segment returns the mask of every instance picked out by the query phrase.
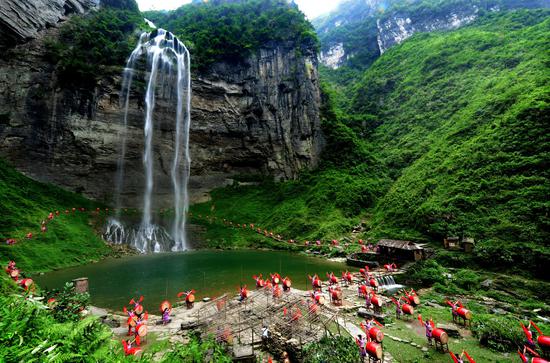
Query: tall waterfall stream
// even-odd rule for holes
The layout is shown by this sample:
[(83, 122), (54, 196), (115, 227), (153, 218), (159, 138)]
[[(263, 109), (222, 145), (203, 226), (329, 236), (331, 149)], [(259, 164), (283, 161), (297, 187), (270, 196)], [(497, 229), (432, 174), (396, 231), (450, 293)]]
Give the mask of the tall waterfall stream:
[[(190, 170), (189, 132), (191, 119), (191, 66), (190, 53), (183, 43), (171, 33), (157, 28), (154, 32), (141, 34), (138, 44), (129, 57), (123, 75), (121, 97), (124, 114), (120, 136), (120, 152), (117, 167), (115, 204), (117, 209), (116, 217), (110, 219), (106, 227), (105, 237), (112, 242), (128, 244), (142, 252), (182, 251), (187, 248), (185, 224), (189, 202), (188, 185)], [(147, 66), (144, 118), (144, 139), (143, 162), (145, 181), (143, 196), (143, 211), (139, 227), (131, 228), (124, 225), (121, 221), (121, 194), (124, 190), (125, 162), (127, 143), (128, 113), (132, 84), (137, 71), (136, 66), (141, 57), (145, 57)], [(170, 171), (173, 191), (174, 209), (171, 231), (167, 231), (153, 220), (155, 162), (153, 156), (153, 143), (155, 102), (158, 93), (165, 93), (167, 86), (172, 86), (176, 91), (176, 109), (173, 157)], [(175, 85), (167, 85), (171, 81), (175, 81)]]

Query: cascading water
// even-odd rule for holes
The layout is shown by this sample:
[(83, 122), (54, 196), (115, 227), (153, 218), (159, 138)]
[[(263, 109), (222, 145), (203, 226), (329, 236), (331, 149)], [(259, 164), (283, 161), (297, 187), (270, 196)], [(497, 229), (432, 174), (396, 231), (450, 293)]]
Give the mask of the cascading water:
[[(190, 53), (183, 43), (172, 34), (162, 29), (158, 29), (150, 33), (142, 34), (136, 47), (129, 57), (123, 74), (122, 95), (124, 115), (121, 129), (119, 133), (121, 149), (117, 170), (115, 203), (117, 208), (116, 218), (110, 220), (106, 228), (105, 238), (115, 243), (127, 243), (142, 252), (181, 251), (187, 249), (185, 227), (189, 200), (187, 190), (190, 172), (189, 130), (191, 119), (191, 68)], [(145, 186), (143, 196), (143, 211), (141, 221), (138, 228), (132, 231), (126, 231), (124, 226), (120, 221), (121, 197), (124, 187), (124, 167), (127, 143), (128, 112), (132, 82), (136, 72), (136, 62), (146, 55), (148, 75), (146, 81), (143, 160), (145, 179)], [(157, 94), (157, 82), (160, 78), (162, 96), (166, 94), (166, 85), (175, 79), (176, 100), (174, 148), (171, 174), (174, 202), (174, 210), (171, 235), (153, 221), (154, 162), (153, 153), (154, 113)], [(178, 70), (174, 76), (174, 67)]]
[(379, 277), (378, 276), (377, 280), (379, 284), (379, 290), (388, 292), (392, 292), (392, 293), (404, 287), (403, 285), (399, 284), (396, 283), (394, 277), (390, 275), (387, 275)]

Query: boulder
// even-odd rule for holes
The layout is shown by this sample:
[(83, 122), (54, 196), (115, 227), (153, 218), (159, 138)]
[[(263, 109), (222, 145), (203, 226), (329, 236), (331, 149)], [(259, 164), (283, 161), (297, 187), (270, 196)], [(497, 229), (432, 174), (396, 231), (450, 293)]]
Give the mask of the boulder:
[(449, 337), (458, 338), (462, 337), (461, 336), (459, 329), (455, 325), (447, 324), (438, 324), (437, 327), (446, 331)]

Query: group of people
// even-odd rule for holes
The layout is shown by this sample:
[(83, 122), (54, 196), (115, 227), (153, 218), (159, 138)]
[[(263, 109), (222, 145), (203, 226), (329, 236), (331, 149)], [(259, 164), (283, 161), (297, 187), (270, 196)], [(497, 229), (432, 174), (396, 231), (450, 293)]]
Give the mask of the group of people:
[(142, 303), (143, 299), (143, 295), (137, 300), (132, 298), (128, 303), (130, 307), (129, 310), (125, 305), (123, 308), (124, 313), (128, 315), (127, 323), (128, 325), (128, 331), (127, 335), (133, 337), (130, 339), (126, 339), (122, 341), (123, 347), (126, 355), (136, 355), (140, 350), (141, 338), (145, 337), (147, 333), (147, 328), (148, 312), (144, 310)]
[[(261, 228), (253, 223), (235, 223), (225, 218), (221, 218), (221, 222), (226, 226), (246, 230), (251, 230), (266, 237), (271, 238), (282, 243), (285, 239), (281, 234)], [(373, 252), (378, 253), (380, 250), (378, 245), (373, 245), (370, 241), (367, 245), (362, 239), (357, 240), (357, 242), (361, 247), (361, 252), (365, 253), (368, 252)], [(212, 216), (199, 214), (195, 215), (189, 212), (189, 216), (208, 221), (210, 223), (216, 222), (219, 218)], [(320, 240), (312, 241), (306, 240), (304, 242), (304, 246), (320, 246), (324, 244), (324, 242)], [(326, 242), (332, 246), (335, 247), (340, 245), (340, 241), (334, 239)], [(287, 242), (293, 244), (297, 243), (298, 241), (294, 239), (288, 239)]]
[[(254, 275), (251, 277), (255, 280), (257, 289), (262, 289), (265, 291), (271, 291), (272, 297), (277, 299), (281, 297), (283, 292), (287, 293), (290, 292), (292, 283), (291, 279), (287, 276), (282, 279), (279, 273), (272, 273), (268, 279), (266, 276), (265, 281), (262, 277), (261, 273), (258, 275)], [(241, 301), (245, 300), (248, 296), (248, 291), (245, 285), (240, 287), (240, 299)]]
[(518, 349), (518, 353), (523, 363), (529, 363), (529, 356), (531, 356), (531, 363), (548, 363), (548, 361), (542, 358), (540, 353), (536, 350), (539, 349), (544, 353), (550, 355), (550, 336), (545, 336), (541, 330), (533, 321), (529, 321), (527, 326), (520, 322), (520, 325), (523, 331), (526, 340), (523, 343), (523, 350)]
[[(41, 221), (40, 226), (40, 232), (45, 233), (48, 231), (47, 224), (62, 214), (58, 209), (54, 212), (50, 212), (46, 218)], [(71, 211), (73, 214), (77, 211), (83, 212), (87, 210), (84, 208), (72, 208), (71, 210), (67, 209), (63, 212), (67, 215), (71, 214)], [(4, 241), (8, 245), (13, 245), (19, 242), (16, 238), (9, 238)], [(34, 238), (36, 235), (32, 232), (27, 232), (25, 235), (25, 239), (29, 240)]]

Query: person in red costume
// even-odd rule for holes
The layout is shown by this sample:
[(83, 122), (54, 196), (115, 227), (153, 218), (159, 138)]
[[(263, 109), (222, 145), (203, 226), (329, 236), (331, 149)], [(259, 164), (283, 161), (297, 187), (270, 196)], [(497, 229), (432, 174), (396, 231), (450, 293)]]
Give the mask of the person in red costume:
[(133, 344), (136, 341), (134, 340), (122, 340), (122, 342), (124, 350), (126, 356), (131, 355), (135, 355), (139, 352), (142, 350), (138, 347), (134, 347)]
[[(548, 361), (540, 357), (540, 356), (537, 352), (530, 348), (524, 345), (523, 350), (523, 351), (518, 350), (518, 353), (522, 361), (522, 363), (549, 363)], [(533, 357), (530, 362), (528, 356), (528, 354), (533, 356)]]
[(452, 352), (449, 352), (452, 358), (454, 363), (465, 363), (464, 359), (464, 355), (465, 356), (469, 363), (476, 363), (474, 359), (473, 359), (464, 349), (460, 355), (459, 355)]
[(531, 349), (533, 350), (537, 348), (536, 347), (532, 331), (529, 329), (532, 327), (532, 323), (530, 322), (528, 326), (526, 327), (521, 321), (520, 324), (522, 328), (526, 338), (525, 345)]

